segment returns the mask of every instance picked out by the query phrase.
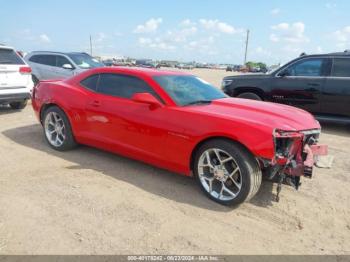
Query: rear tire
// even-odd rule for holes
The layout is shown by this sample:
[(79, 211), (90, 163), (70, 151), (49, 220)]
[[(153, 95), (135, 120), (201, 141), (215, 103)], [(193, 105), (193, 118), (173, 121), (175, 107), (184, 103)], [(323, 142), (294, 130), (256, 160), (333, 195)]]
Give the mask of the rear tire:
[(27, 104), (27, 100), (28, 102), (27, 98), (26, 100), (19, 102), (15, 102), (9, 103), (10, 107), (15, 110), (21, 110), (25, 108)]
[(249, 99), (258, 101), (262, 101), (262, 98), (258, 95), (254, 93), (250, 92), (246, 92), (244, 93), (243, 93), (237, 96), (238, 98)]
[(43, 126), (45, 138), (49, 145), (54, 149), (60, 151), (67, 151), (76, 148), (77, 144), (74, 138), (71, 126), (69, 120), (63, 110), (56, 106), (52, 106), (47, 109), (44, 113), (43, 122)]
[(262, 178), (262, 174), (258, 164), (254, 156), (246, 149), (241, 145), (232, 141), (221, 139), (215, 139), (207, 142), (198, 149), (195, 155), (193, 169), (194, 174), (199, 185), (202, 190), (209, 198), (218, 203), (225, 205), (238, 205), (252, 198), (258, 191), (260, 187)]

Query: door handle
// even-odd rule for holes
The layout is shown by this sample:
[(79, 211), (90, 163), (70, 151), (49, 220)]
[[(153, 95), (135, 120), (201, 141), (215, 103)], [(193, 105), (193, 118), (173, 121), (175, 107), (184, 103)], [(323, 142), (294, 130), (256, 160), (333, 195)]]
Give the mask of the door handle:
[(89, 104), (94, 107), (99, 107), (101, 105), (100, 101), (96, 100), (93, 101), (89, 103)]

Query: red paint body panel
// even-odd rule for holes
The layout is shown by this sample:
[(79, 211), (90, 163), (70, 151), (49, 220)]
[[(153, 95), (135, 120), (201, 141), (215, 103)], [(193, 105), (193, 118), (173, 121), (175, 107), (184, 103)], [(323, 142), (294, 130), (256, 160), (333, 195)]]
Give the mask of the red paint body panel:
[[(136, 159), (176, 172), (189, 175), (191, 155), (196, 146), (201, 142), (212, 137), (225, 137), (237, 141), (242, 144), (257, 157), (272, 160), (274, 156), (273, 129), (279, 129), (289, 131), (297, 131), (320, 128), (319, 124), (312, 115), (302, 110), (282, 105), (235, 98), (218, 99), (207, 105), (197, 105), (181, 107), (176, 105), (163, 89), (151, 78), (156, 75), (179, 75), (184, 73), (146, 69), (124, 68), (107, 68), (91, 69), (65, 81), (48, 81), (40, 83), (35, 88), (32, 105), (39, 119), (42, 107), (47, 104), (55, 104), (65, 111), (71, 123), (74, 135), (77, 142), (117, 153)], [(166, 105), (156, 108), (130, 100), (96, 93), (80, 86), (80, 81), (95, 73), (120, 73), (139, 77), (149, 84), (164, 101)]]

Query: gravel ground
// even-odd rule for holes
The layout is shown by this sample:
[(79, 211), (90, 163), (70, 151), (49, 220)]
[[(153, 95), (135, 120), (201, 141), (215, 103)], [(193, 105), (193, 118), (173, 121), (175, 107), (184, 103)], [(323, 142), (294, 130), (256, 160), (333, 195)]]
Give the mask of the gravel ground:
[[(4, 107), (0, 109), (0, 254), (192, 254), (350, 254), (350, 184), (349, 180), (350, 162), (350, 128), (345, 126), (324, 125), (321, 141), (330, 145), (330, 152), (335, 158), (332, 169), (317, 169), (313, 180), (304, 179), (299, 192), (286, 186), (282, 189), (280, 203), (274, 202), (275, 184), (265, 181), (255, 198), (235, 209), (221, 206), (207, 199), (200, 191), (193, 179), (181, 176), (135, 161), (88, 147), (82, 146), (73, 151), (62, 153), (51, 150), (44, 140), (41, 126), (37, 123), (30, 105), (24, 111), (16, 112)], [(218, 86), (226, 72), (211, 70), (193, 70), (191, 72)]]

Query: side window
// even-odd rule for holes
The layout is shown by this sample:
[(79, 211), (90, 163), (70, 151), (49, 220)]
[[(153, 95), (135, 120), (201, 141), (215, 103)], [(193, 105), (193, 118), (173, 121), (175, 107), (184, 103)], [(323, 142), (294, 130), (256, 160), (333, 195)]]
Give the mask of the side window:
[(323, 74), (323, 64), (324, 60), (322, 59), (307, 59), (290, 66), (286, 71), (288, 76), (296, 76), (313, 77), (322, 76)]
[(56, 66), (56, 59), (54, 55), (36, 55), (32, 57), (28, 60), (30, 61), (41, 64), (46, 65), (52, 66)]
[(101, 74), (99, 79), (97, 91), (104, 94), (114, 96), (130, 99), (135, 93), (141, 93), (145, 92), (150, 93), (159, 99), (159, 96), (155, 93), (153, 89), (147, 85), (144, 81), (136, 77), (126, 75), (114, 74)]
[(37, 63), (38, 59), (37, 60), (38, 56), (36, 55), (32, 56), (29, 58), (29, 61)]
[(96, 91), (97, 87), (97, 84), (99, 79), (99, 75), (97, 74), (95, 75), (93, 75), (88, 77), (80, 82), (81, 85), (88, 89), (93, 90), (91, 91)]
[(350, 77), (350, 58), (335, 58), (333, 61), (333, 63), (332, 76), (339, 77)]
[(68, 64), (72, 65), (66, 57), (62, 56), (56, 56), (56, 65), (57, 67), (61, 67), (62, 69), (63, 65)]

